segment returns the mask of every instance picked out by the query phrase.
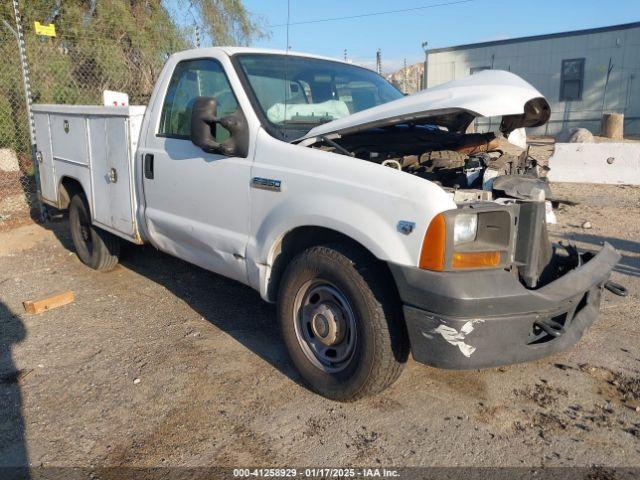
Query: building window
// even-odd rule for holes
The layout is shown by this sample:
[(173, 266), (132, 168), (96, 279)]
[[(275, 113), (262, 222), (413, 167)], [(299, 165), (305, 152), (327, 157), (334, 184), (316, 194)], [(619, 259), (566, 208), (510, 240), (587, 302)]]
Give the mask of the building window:
[(480, 66), (478, 67), (471, 67), (470, 70), (470, 75), (472, 75), (481, 71), (488, 70), (492, 68), (488, 66)]
[(562, 61), (562, 66), (560, 88), (560, 101), (568, 101), (581, 100), (582, 96), (584, 77), (584, 69), (585, 61), (584, 57), (579, 59), (567, 59)]

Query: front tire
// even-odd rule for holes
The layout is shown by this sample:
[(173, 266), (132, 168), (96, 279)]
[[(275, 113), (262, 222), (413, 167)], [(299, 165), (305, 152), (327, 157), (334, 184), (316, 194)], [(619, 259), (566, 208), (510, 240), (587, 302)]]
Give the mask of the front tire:
[(278, 316), (283, 337), (294, 365), (313, 390), (330, 399), (341, 401), (350, 401), (380, 392), (388, 387), (400, 376), (408, 355), (408, 343), (398, 299), (389, 277), (377, 261), (359, 249), (336, 244), (313, 247), (301, 253), (287, 267), (279, 290)]
[(69, 207), (69, 222), (71, 235), (77, 255), (82, 262), (93, 269), (101, 271), (108, 271), (113, 269), (117, 265), (120, 251), (120, 242), (119, 238), (111, 234), (92, 225), (89, 207), (84, 194), (77, 194), (72, 197)]

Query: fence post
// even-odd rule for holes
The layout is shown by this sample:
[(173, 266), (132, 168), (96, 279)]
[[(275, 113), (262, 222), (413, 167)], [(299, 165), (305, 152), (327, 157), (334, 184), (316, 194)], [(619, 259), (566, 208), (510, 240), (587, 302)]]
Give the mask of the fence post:
[(18, 0), (13, 0), (13, 7), (16, 24), (17, 39), (25, 94), (26, 108), (29, 125), (29, 130), (31, 150), (31, 156), (34, 172), (34, 176), (36, 187), (36, 200), (38, 204), (40, 212), (40, 220), (45, 222), (46, 214), (45, 208), (39, 198), (40, 190), (39, 166), (36, 156), (35, 124), (32, 111), (32, 98), (29, 71), (26, 53), (26, 49), (21, 18), (18, 5)]

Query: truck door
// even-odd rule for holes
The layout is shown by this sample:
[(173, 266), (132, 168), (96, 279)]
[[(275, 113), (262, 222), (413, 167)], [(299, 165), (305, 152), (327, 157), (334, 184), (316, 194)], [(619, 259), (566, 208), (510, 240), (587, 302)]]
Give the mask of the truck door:
[[(217, 101), (217, 116), (225, 116), (240, 108), (221, 63), (213, 58), (180, 61), (176, 66), (165, 90), (164, 98), (154, 102), (144, 146), (139, 151), (142, 157), (146, 225), (153, 244), (160, 249), (202, 267), (246, 283), (245, 251), (249, 229), (249, 182), (251, 162), (249, 158), (231, 157), (215, 153), (206, 153), (190, 141), (191, 106), (195, 98), (201, 96), (215, 97)], [(228, 139), (229, 132), (217, 125), (215, 135), (218, 142)]]
[(87, 118), (89, 143), (91, 152), (91, 182), (93, 189), (93, 221), (99, 225), (108, 227), (130, 238), (134, 238), (134, 228), (130, 176), (130, 166), (129, 123), (130, 119), (122, 116), (109, 116), (105, 115)]

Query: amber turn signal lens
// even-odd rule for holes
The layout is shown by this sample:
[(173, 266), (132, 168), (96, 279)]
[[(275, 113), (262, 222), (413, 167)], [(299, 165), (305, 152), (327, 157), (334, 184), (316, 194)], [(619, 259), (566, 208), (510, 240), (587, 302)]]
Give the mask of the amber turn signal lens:
[(500, 265), (500, 252), (496, 251), (489, 252), (454, 252), (452, 259), (452, 267), (461, 269), (472, 268), (494, 267)]
[(445, 216), (439, 213), (431, 222), (428, 228), (423, 241), (419, 264), (419, 268), (439, 271), (444, 270), (445, 260), (446, 232)]

